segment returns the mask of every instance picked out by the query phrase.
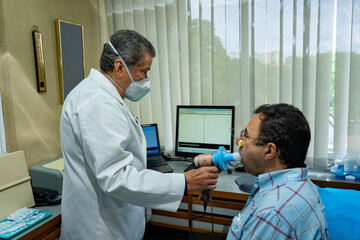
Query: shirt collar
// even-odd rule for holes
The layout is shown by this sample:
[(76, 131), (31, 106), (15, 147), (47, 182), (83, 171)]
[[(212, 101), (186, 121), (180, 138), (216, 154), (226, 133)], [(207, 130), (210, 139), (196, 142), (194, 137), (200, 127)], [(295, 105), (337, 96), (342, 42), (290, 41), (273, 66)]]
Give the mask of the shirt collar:
[(110, 82), (106, 76), (99, 71), (95, 69), (92, 68), (88, 77), (89, 78), (93, 79), (100, 82), (105, 85), (107, 90), (111, 93), (111, 95), (118, 99), (121, 103), (123, 105), (125, 105), (125, 101), (123, 99), (120, 95), (116, 87)]
[(306, 168), (291, 168), (293, 169), (288, 169), (270, 172), (262, 174), (261, 174), (256, 178), (255, 183), (262, 191), (270, 189), (276, 186), (282, 185), (287, 183), (288, 182), (295, 182), (307, 180), (308, 178), (307, 173), (308, 175), (308, 169)]

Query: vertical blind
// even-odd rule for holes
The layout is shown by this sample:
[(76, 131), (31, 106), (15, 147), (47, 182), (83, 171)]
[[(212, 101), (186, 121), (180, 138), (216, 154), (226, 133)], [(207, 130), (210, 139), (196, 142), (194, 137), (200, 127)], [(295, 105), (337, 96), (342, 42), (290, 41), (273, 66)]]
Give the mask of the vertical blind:
[(310, 124), (312, 137), (306, 162), (308, 166), (317, 169), (328, 169), (329, 153), (337, 154), (347, 152), (351, 159), (360, 159), (360, 4), (360, 0), (227, 0), (221, 1), (205, 0), (101, 0), (101, 19), (103, 26), (102, 36), (105, 44), (113, 32), (122, 29), (132, 29), (143, 35), (152, 42), (157, 52), (150, 74), (152, 92), (138, 103), (127, 102), (135, 115), (139, 116), (142, 123), (157, 122), (160, 127), (160, 137), (167, 153), (173, 152), (176, 121), (176, 105), (232, 105), (236, 106), (235, 127), (236, 137), (252, 117), (254, 109), (261, 104), (282, 102), (295, 105), (303, 111)]

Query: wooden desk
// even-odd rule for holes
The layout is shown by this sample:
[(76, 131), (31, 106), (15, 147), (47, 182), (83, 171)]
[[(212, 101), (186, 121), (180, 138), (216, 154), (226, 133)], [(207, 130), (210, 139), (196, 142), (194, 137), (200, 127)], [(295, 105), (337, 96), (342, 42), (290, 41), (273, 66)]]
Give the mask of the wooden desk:
[[(217, 188), (213, 193), (213, 210), (214, 214), (213, 218), (214, 224), (215, 234), (223, 236), (226, 236), (233, 217), (241, 211), (247, 201), (249, 194), (240, 190), (235, 183), (235, 179), (241, 176), (249, 176), (249, 174), (232, 171), (232, 174), (228, 174), (226, 171), (222, 171), (218, 180)], [(203, 202), (198, 199), (199, 192), (193, 192), (184, 197), (177, 212), (170, 212), (158, 210), (153, 210), (153, 215), (151, 219), (150, 224), (185, 230), (189, 231), (189, 223), (193, 231), (211, 233), (211, 224), (212, 220), (211, 211), (211, 204), (208, 205), (205, 216), (191, 221), (192, 218), (202, 216), (203, 210)], [(10, 239), (29, 240), (36, 239), (51, 240), (59, 238), (61, 229), (61, 208), (59, 204), (54, 206), (40, 207), (36, 208), (54, 213), (48, 218), (43, 221)], [(315, 184), (321, 187), (330, 187), (339, 188), (360, 190), (360, 182), (356, 182), (354, 177), (348, 176), (346, 180), (342, 180), (336, 179), (329, 171), (319, 171), (309, 170), (309, 176)], [(170, 161), (169, 164), (173, 167), (175, 172), (181, 173), (191, 162), (181, 161)]]
[(32, 227), (20, 233), (10, 240), (14, 239), (21, 240), (54, 240), (60, 237), (61, 227), (61, 216), (60, 212), (61, 206), (59, 205), (53, 205), (55, 206), (36, 207), (36, 209), (52, 212), (52, 215), (48, 218), (42, 221), (41, 221)]
[[(192, 192), (187, 195), (189, 196), (184, 196), (177, 212), (170, 212), (159, 210), (153, 210), (153, 215), (149, 224), (185, 230), (189, 231), (189, 225), (191, 225), (194, 232), (202, 232), (211, 233), (212, 225), (211, 227), (212, 217), (214, 224), (214, 233), (218, 235), (226, 236), (230, 225), (234, 216), (239, 213), (244, 206), (248, 198), (249, 194), (240, 190), (236, 184), (235, 179), (241, 176), (247, 176), (250, 174), (232, 171), (229, 175), (226, 171), (222, 171), (218, 180), (216, 191), (213, 191), (213, 204), (209, 203), (206, 210), (205, 216), (201, 217), (204, 211), (203, 202), (198, 199), (199, 192)], [(169, 163), (175, 172), (181, 173), (191, 163), (184, 161), (170, 161)], [(213, 218), (211, 214), (211, 207), (213, 207)], [(191, 221), (195, 216), (195, 220)]]
[[(213, 193), (213, 204), (214, 214), (213, 218), (215, 233), (216, 235), (226, 236), (234, 216), (239, 213), (244, 206), (248, 198), (249, 194), (240, 190), (238, 186), (235, 182), (235, 179), (241, 176), (250, 176), (246, 173), (232, 171), (232, 174), (229, 174), (225, 171), (221, 171), (218, 181), (217, 188)], [(211, 224), (212, 220), (211, 211), (211, 204), (208, 205), (205, 216), (191, 221), (191, 218), (203, 216), (203, 202), (198, 199), (199, 192), (190, 193), (183, 198), (178, 211), (176, 212), (170, 212), (153, 209), (153, 215), (149, 224), (190, 231), (189, 226), (192, 226), (192, 231), (197, 232), (202, 232), (211, 233), (212, 228)], [(360, 190), (360, 182), (356, 182), (354, 177), (348, 176), (346, 180), (335, 179), (335, 176), (328, 171), (323, 171), (309, 170), (309, 177), (315, 184), (321, 187), (328, 187), (350, 189)], [(174, 168), (174, 172), (183, 172), (184, 170), (190, 163), (185, 161), (170, 161), (169, 164)]]

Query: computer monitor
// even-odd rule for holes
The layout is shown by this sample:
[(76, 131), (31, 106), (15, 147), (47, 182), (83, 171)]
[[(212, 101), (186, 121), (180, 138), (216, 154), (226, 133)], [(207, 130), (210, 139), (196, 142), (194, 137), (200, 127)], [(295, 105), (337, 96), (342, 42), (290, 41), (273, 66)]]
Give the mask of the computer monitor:
[(176, 126), (175, 151), (175, 156), (192, 157), (199, 155), (197, 154), (206, 153), (212, 153), (217, 151), (220, 146), (224, 146), (227, 152), (231, 153), (233, 150), (234, 137), (233, 136), (235, 108), (234, 106), (191, 106), (177, 105)]
[(147, 154), (148, 156), (152, 156), (154, 154), (159, 154), (161, 153), (160, 148), (158, 132), (158, 128), (156, 123), (152, 124), (143, 124), (142, 127), (146, 141), (147, 147)]

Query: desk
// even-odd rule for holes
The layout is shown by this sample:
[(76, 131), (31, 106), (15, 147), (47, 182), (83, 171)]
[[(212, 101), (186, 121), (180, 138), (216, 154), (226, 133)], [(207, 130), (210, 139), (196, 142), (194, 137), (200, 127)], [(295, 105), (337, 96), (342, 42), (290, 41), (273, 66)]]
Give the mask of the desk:
[[(233, 217), (241, 211), (247, 201), (249, 194), (240, 190), (236, 184), (235, 179), (241, 176), (249, 176), (249, 173), (237, 172), (236, 173), (232, 167), (232, 174), (228, 174), (226, 171), (222, 171), (219, 175), (217, 187), (213, 192), (213, 217), (215, 234), (226, 236)], [(189, 196), (184, 196), (177, 212), (170, 212), (154, 209), (150, 224), (160, 226), (185, 230), (189, 231), (189, 222), (192, 226), (192, 231), (211, 233), (212, 225), (211, 206), (210, 202), (207, 207), (205, 216), (192, 221), (190, 221), (193, 217), (197, 217), (201, 216), (204, 210), (202, 201), (198, 200), (199, 192), (192, 192), (187, 194)], [(174, 172), (183, 173), (185, 168), (190, 164), (190, 162), (184, 161), (168, 161), (169, 165), (174, 169)]]
[[(218, 180), (217, 188), (213, 193), (213, 201), (214, 223), (215, 234), (226, 236), (233, 217), (241, 211), (245, 204), (249, 195), (248, 193), (241, 191), (235, 183), (235, 179), (241, 176), (250, 176), (246, 173), (232, 171), (232, 174), (228, 174), (226, 171), (222, 171)], [(193, 192), (183, 197), (182, 202), (177, 212), (169, 212), (154, 209), (150, 224), (185, 230), (189, 231), (189, 221), (194, 217), (202, 215), (203, 209), (202, 202), (197, 199), (199, 192)], [(54, 205), (56, 206), (37, 207), (37, 209), (48, 211), (53, 213), (50, 217), (10, 239), (28, 240), (35, 239), (40, 239), (49, 240), (56, 239), (60, 236), (61, 224), (61, 205)], [(356, 182), (354, 178), (349, 175), (346, 180), (337, 179), (328, 171), (321, 171), (309, 170), (309, 176), (315, 184), (321, 187), (332, 187), (339, 188), (360, 190), (360, 182)], [(196, 219), (191, 226), (193, 231), (211, 233), (211, 206), (208, 205), (205, 217)], [(186, 161), (169, 161), (175, 172), (182, 173), (190, 163)]]
[(333, 174), (329, 171), (313, 170), (309, 170), (309, 171), (308, 175), (312, 182), (320, 187), (328, 187), (345, 189), (349, 189), (360, 190), (360, 182), (355, 181), (355, 177), (351, 176), (346, 176), (345, 180), (340, 179), (336, 179), (334, 174)]
[(60, 237), (61, 225), (61, 205), (53, 205), (55, 206), (34, 207), (37, 209), (45, 211), (52, 212), (52, 215), (44, 220), (39, 222), (30, 228), (18, 234), (14, 237), (9, 239), (11, 240), (15, 239), (22, 240), (31, 240), (35, 239), (50, 240), (56, 239)]
[[(225, 171), (221, 171), (216, 188), (213, 193), (214, 233), (222, 236), (226, 236), (234, 216), (239, 213), (244, 206), (248, 198), (249, 194), (240, 190), (238, 186), (235, 182), (235, 179), (242, 176), (248, 176), (251, 174), (232, 171), (231, 175)], [(199, 192), (193, 192), (184, 197), (177, 212), (169, 212), (154, 209), (150, 224), (189, 231), (189, 223), (192, 227), (192, 231), (211, 233), (212, 226), (211, 225), (212, 220), (211, 213), (211, 204), (208, 205), (205, 216), (197, 219), (194, 221), (190, 221), (194, 217), (202, 216), (203, 210), (203, 203), (198, 200)], [(328, 171), (309, 170), (309, 178), (317, 185), (321, 187), (328, 187), (350, 189), (360, 190), (360, 182), (356, 182), (354, 178), (349, 175), (346, 180), (335, 179), (335, 176)], [(174, 169), (174, 172), (181, 173), (191, 163), (186, 161), (168, 161), (169, 165)], [(230, 169), (234, 170), (231, 166)]]

